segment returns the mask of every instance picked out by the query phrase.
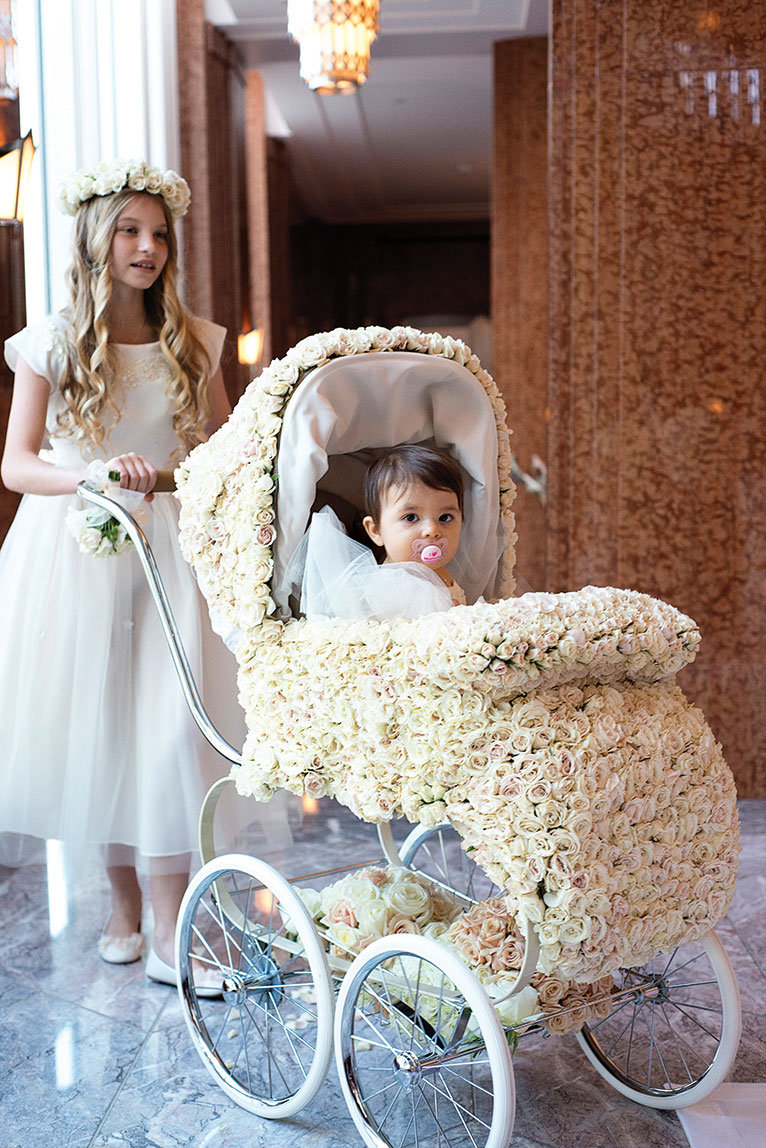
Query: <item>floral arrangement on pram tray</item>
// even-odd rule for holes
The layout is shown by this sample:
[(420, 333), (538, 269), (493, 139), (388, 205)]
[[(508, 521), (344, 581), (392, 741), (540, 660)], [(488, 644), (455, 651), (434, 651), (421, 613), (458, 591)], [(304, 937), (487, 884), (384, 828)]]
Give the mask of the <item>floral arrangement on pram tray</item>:
[[(704, 717), (684, 696), (673, 676), (695, 656), (701, 638), (693, 621), (666, 603), (629, 590), (591, 587), (563, 594), (529, 593), (514, 598), (514, 490), (504, 404), (494, 382), (463, 342), (406, 328), (369, 328), (312, 335), (266, 369), (243, 396), (226, 426), (191, 453), (176, 473), (184, 554), (195, 568), (212, 614), (236, 632), (240, 695), (249, 727), (241, 763), (231, 770), (239, 792), (264, 801), (280, 788), (311, 797), (332, 796), (370, 823), (406, 817), (423, 840), (452, 828), (493, 894), (473, 906), (464, 901), (411, 914), (400, 931), (445, 939), (455, 958), (474, 971), (499, 1008), (508, 990), (528, 994), (511, 1009), (514, 1026), (548, 1017), (552, 1032), (578, 1028), (610, 1012), (609, 985), (623, 971), (649, 967), (659, 953), (700, 941), (718, 970), (722, 959), (705, 938), (727, 911), (734, 889), (739, 844), (733, 779)], [(361, 506), (361, 476), (376, 453), (402, 442), (437, 445), (458, 463), (465, 481), (465, 526), (453, 568), (470, 604), (423, 617), (352, 620), (301, 618), (290, 595), (289, 563), (316, 508), (329, 500), (347, 522)], [(325, 950), (342, 939), (347, 959), (374, 949), (390, 918), (377, 914), (378, 931), (359, 926), (372, 919), (361, 882), (387, 888), (385, 870), (368, 869), (347, 887), (304, 895), (310, 916), (326, 926)], [(699, 1097), (698, 1081), (710, 1070), (687, 1070), (689, 1080), (639, 1088), (589, 1039), (591, 1061), (629, 1095), (669, 1108)], [(533, 944), (535, 960), (520, 978), (526, 948)], [(733, 1035), (716, 1079), (731, 1064)], [(398, 1000), (410, 999), (399, 978)]]

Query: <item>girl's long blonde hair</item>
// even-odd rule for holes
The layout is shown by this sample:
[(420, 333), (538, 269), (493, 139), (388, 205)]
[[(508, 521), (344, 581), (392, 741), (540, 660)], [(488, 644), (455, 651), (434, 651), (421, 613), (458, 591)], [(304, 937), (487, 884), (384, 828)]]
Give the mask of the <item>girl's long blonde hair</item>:
[[(113, 289), (109, 263), (112, 241), (120, 215), (131, 200), (146, 193), (126, 190), (110, 195), (93, 197), (82, 205), (75, 220), (71, 264), (66, 275), (70, 296), (66, 333), (67, 364), (60, 386), (67, 408), (58, 417), (58, 425), (63, 433), (87, 438), (97, 446), (107, 437), (102, 421), (105, 411), (110, 408), (118, 418), (119, 411), (110, 392), (115, 372), (115, 350), (109, 345), (107, 313)], [(173, 411), (173, 427), (187, 452), (204, 438), (203, 425), (209, 411), (208, 393), (211, 365), (208, 353), (193, 328), (177, 294), (177, 243), (173, 219), (161, 196), (154, 196), (162, 205), (167, 224), (168, 259), (161, 275), (145, 293), (144, 302), (148, 322), (159, 332), (160, 346), (173, 376), (168, 391)]]

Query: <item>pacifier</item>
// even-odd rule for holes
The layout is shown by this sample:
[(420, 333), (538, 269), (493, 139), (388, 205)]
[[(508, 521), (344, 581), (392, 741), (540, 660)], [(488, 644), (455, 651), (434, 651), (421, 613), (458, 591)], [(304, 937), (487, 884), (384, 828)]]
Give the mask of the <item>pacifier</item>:
[(432, 565), (441, 561), (447, 548), (448, 544), (446, 538), (439, 538), (433, 541), (423, 539), (417, 539), (413, 541), (412, 548), (412, 558), (423, 562), (428, 565)]

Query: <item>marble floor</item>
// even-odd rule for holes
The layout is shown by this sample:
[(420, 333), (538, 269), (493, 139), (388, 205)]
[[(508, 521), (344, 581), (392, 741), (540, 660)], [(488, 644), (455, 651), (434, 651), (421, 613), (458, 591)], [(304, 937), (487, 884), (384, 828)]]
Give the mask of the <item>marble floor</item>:
[[(176, 991), (146, 981), (142, 963), (123, 967), (105, 965), (95, 951), (107, 904), (107, 889), (98, 854), (72, 876), (60, 848), (53, 842), (21, 868), (0, 870), (0, 1144), (5, 1148), (245, 1148), (343, 1148), (361, 1143), (342, 1100), (333, 1069), (315, 1100), (296, 1117), (282, 1122), (265, 1121), (234, 1106), (213, 1081), (190, 1045)], [(523, 1040), (514, 1058), (518, 1111), (511, 1148), (682, 1148), (688, 1144), (676, 1114), (645, 1109), (620, 1096), (589, 1065), (573, 1037)], [(736, 970), (742, 998), (744, 1034), (731, 1079), (741, 1082), (766, 1081), (766, 801), (744, 801), (740, 806), (744, 846), (737, 890), (731, 911), (718, 930)], [(293, 827), (293, 841), (271, 850), (267, 859), (290, 876), (379, 856), (375, 833), (332, 802), (324, 801)]]

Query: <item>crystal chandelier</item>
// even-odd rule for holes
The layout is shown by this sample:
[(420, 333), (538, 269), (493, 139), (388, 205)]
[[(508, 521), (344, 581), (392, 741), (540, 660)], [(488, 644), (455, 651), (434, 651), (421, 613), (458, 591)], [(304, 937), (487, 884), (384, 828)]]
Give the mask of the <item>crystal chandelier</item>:
[(312, 90), (322, 93), (351, 92), (366, 81), (369, 67), (370, 47), (378, 33), (380, 0), (288, 0), (288, 34), (300, 45), (300, 74)]

